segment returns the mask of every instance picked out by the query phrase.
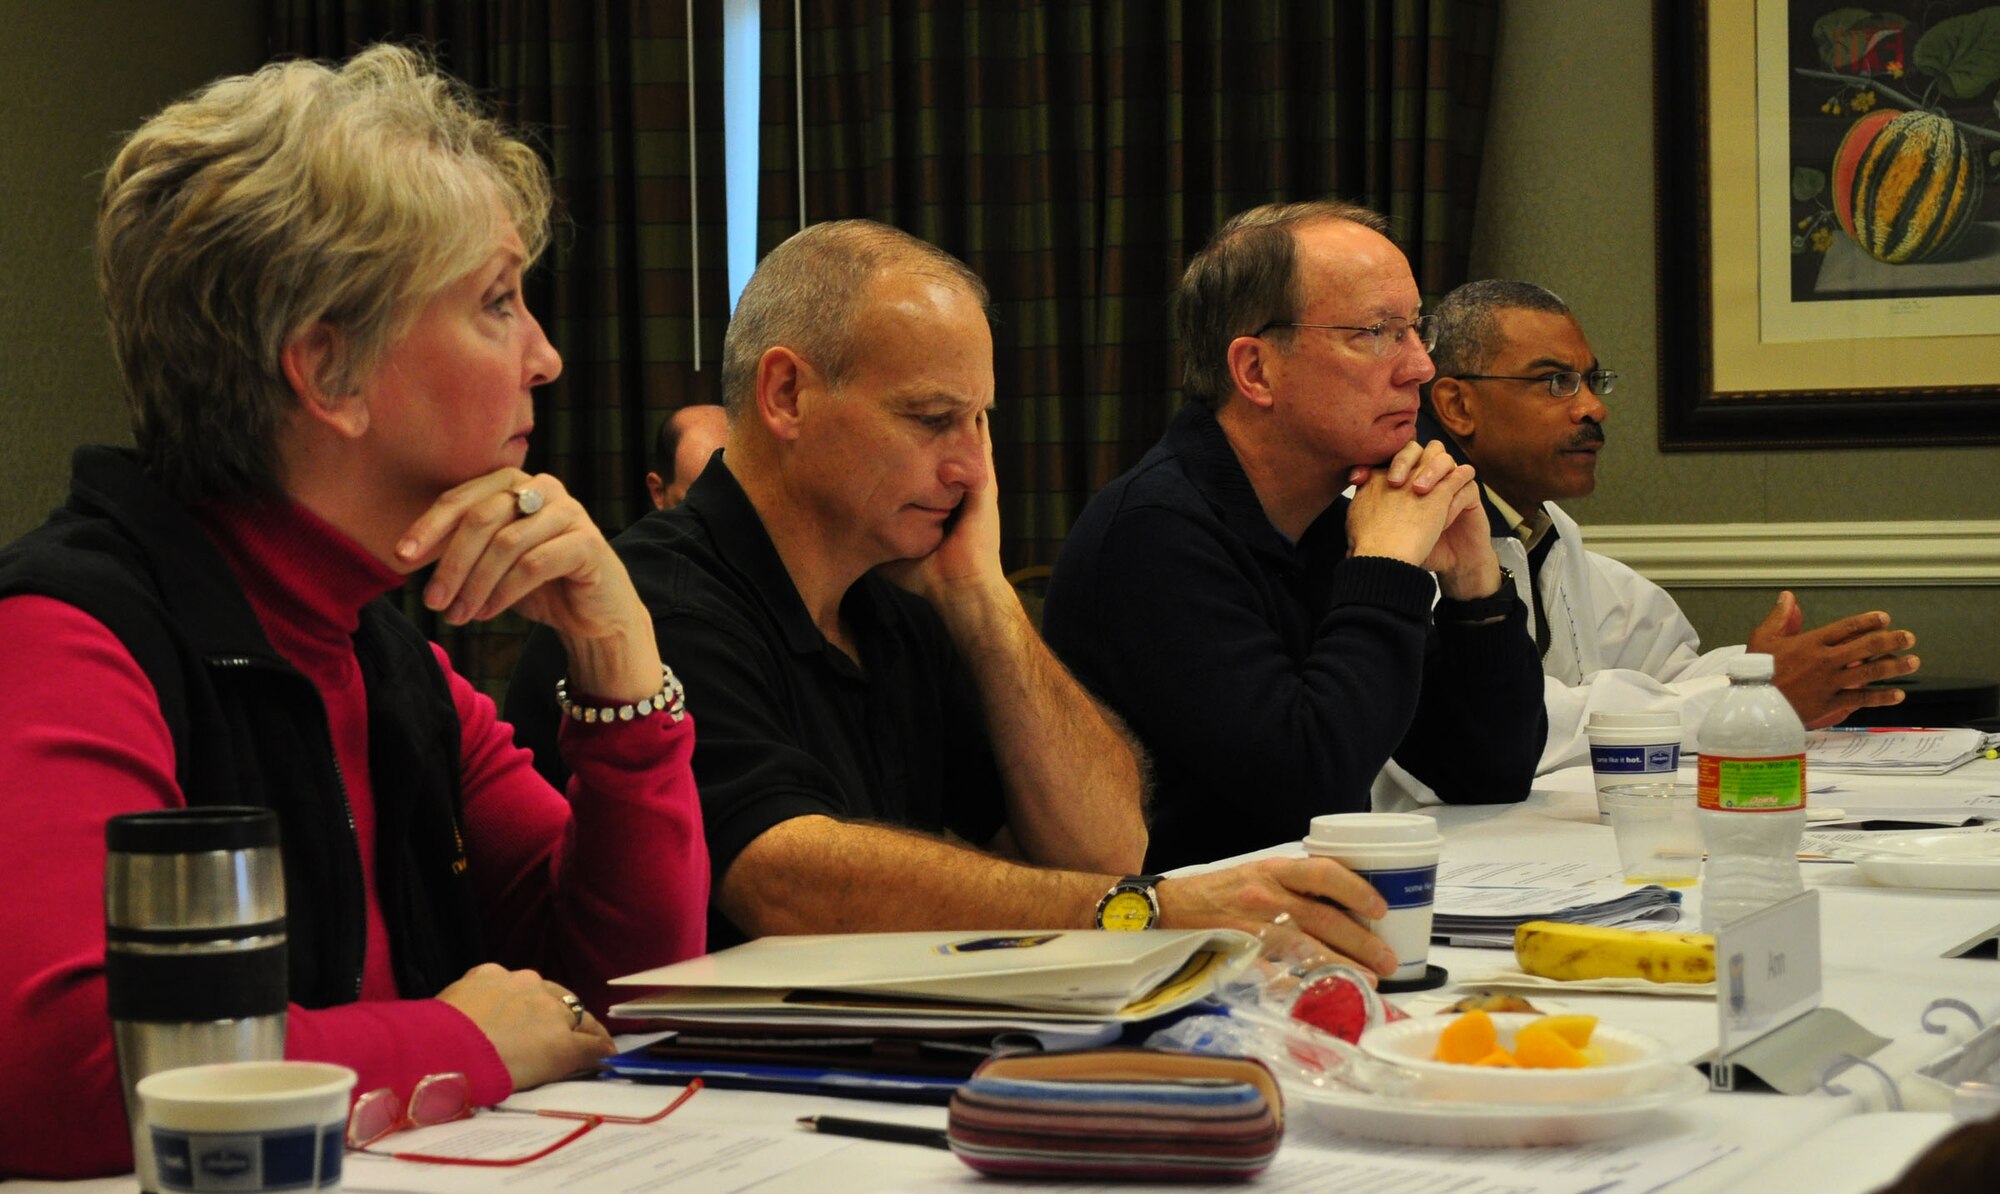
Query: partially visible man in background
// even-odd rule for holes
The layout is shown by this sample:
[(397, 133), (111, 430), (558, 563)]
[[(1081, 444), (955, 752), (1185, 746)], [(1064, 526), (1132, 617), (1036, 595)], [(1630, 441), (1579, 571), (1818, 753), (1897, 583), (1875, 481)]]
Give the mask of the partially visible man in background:
[(661, 420), (656, 435), (654, 449), (655, 470), (646, 473), (646, 484), (654, 509), (671, 509), (679, 505), (689, 488), (706, 467), (714, 453), (727, 444), (727, 419), (723, 406), (704, 403), (686, 406), (670, 413)]

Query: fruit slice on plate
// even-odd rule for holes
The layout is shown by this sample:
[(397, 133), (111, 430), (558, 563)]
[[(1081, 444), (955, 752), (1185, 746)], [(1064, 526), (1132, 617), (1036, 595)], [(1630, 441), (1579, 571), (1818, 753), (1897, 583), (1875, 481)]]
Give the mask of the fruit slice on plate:
[(1436, 1060), (1466, 1064), (1492, 1064), (1488, 1059), (1497, 1051), (1498, 1033), (1489, 1014), (1479, 1009), (1461, 1014), (1455, 1021), (1443, 1029), (1439, 1037), (1436, 1054)]
[(1516, 1036), (1514, 1052), (1517, 1062), (1524, 1068), (1549, 1069), (1579, 1069), (1589, 1064), (1589, 1060), (1580, 1049), (1568, 1041), (1559, 1033), (1543, 1024), (1532, 1024), (1521, 1029)]
[(1575, 1048), (1582, 1049), (1588, 1047), (1598, 1022), (1597, 1016), (1582, 1014), (1567, 1014), (1563, 1015), (1550, 1015), (1535, 1023), (1532, 1027), (1553, 1031)]

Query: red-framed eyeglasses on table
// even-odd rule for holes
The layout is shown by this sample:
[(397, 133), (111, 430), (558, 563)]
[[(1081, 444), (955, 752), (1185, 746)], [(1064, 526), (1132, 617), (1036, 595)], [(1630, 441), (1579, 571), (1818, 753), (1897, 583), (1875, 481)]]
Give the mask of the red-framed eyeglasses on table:
[(413, 1088), (407, 1102), (387, 1087), (371, 1091), (356, 1099), (350, 1114), (346, 1140), (349, 1149), (411, 1162), (488, 1167), (522, 1166), (546, 1157), (586, 1135), (602, 1124), (643, 1125), (665, 1119), (702, 1088), (701, 1079), (694, 1079), (664, 1107), (645, 1116), (540, 1107), (534, 1109), (498, 1107), (496, 1113), (535, 1116), (576, 1122), (574, 1129), (523, 1154), (510, 1156), (456, 1155), (382, 1147), (382, 1142), (403, 1132), (443, 1125), (473, 1117), (478, 1110), (471, 1100), (469, 1082), (462, 1072), (428, 1075)]

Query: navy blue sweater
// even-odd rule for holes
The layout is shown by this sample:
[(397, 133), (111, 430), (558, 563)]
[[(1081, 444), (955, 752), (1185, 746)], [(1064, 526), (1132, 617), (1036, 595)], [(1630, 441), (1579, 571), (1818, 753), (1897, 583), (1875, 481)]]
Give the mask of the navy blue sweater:
[(1150, 871), (1211, 860), (1303, 837), (1316, 814), (1368, 810), (1372, 780), (1391, 756), (1450, 802), (1499, 804), (1527, 796), (1546, 733), (1541, 671), (1518, 598), (1505, 600), (1505, 618), (1486, 625), (1468, 624), (1474, 603), (1440, 602), (1433, 617), (1434, 580), (1423, 569), (1385, 558), (1346, 558), (1346, 499), (1338, 499), (1293, 544), (1271, 526), (1219, 423), (1209, 411), (1189, 403), (1146, 457), (1092, 499), (1065, 542), (1047, 591), (1043, 634), (1085, 686), (1125, 719), (1153, 759)]

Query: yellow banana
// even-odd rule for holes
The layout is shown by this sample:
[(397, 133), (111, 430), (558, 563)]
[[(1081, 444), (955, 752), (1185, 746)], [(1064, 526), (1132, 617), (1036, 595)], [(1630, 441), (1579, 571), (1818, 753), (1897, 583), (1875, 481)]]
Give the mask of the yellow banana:
[(1526, 973), (1564, 981), (1586, 979), (1632, 977), (1663, 983), (1707, 983), (1716, 978), (1714, 937), (1706, 934), (1638, 931), (1533, 920), (1516, 928), (1514, 947), (1519, 966)]

